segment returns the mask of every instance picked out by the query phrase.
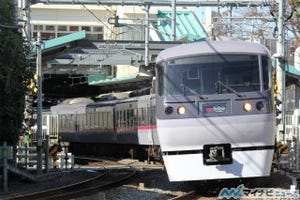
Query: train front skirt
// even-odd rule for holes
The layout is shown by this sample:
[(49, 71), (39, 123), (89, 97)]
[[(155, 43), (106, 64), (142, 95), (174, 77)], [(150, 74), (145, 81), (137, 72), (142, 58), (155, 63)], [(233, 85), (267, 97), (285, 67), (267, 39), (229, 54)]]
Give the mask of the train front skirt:
[(203, 153), (194, 154), (176, 155), (168, 155), (163, 157), (170, 181), (185, 181), (202, 180), (219, 179), (242, 178), (270, 176), (271, 164), (274, 150), (270, 149), (266, 150), (237, 151), (232, 151), (232, 157), (233, 159), (231, 164), (213, 165), (204, 165)]

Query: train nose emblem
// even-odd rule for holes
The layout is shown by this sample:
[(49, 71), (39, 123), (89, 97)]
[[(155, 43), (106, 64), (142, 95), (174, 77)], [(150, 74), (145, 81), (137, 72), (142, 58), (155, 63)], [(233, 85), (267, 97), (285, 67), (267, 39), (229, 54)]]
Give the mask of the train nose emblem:
[(215, 112), (219, 112), (217, 113), (221, 112), (224, 112), (226, 109), (226, 107), (222, 105), (216, 105), (218, 106), (213, 106), (213, 111)]
[(227, 108), (225, 103), (224, 105), (223, 103), (221, 104), (212, 104), (214, 105), (209, 104), (203, 105), (203, 109), (204, 113), (208, 113), (206, 114), (213, 113), (225, 113)]
[(218, 159), (218, 157), (224, 157), (224, 148), (222, 147), (217, 146), (215, 147), (211, 147), (209, 153), (209, 158), (212, 160), (217, 161)]
[(203, 160), (205, 165), (212, 165), (227, 164), (231, 164), (233, 160), (232, 157), (231, 145), (229, 144), (220, 144), (216, 145), (204, 145), (203, 154)]

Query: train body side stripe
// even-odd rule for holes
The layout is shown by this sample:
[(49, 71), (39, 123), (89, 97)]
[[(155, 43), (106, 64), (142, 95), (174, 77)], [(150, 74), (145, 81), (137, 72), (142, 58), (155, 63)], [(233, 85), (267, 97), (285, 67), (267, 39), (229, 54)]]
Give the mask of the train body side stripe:
[(140, 131), (145, 130), (152, 130), (157, 128), (156, 125), (147, 125), (149, 126), (146, 125), (144, 126), (138, 126), (138, 130), (142, 130)]

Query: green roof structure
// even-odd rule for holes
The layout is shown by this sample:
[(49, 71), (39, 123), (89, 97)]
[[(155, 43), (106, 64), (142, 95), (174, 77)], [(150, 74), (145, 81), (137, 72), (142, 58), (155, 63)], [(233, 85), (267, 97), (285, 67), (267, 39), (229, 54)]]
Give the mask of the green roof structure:
[[(45, 41), (42, 42), (42, 48), (41, 46), (42, 52), (50, 50), (57, 48), (58, 48), (65, 45), (69, 43), (77, 40), (84, 39), (86, 36), (86, 32), (84, 31), (80, 31), (59, 37)], [(36, 54), (36, 48), (35, 44), (31, 50), (31, 52), (32, 54)]]
[[(177, 11), (176, 14), (176, 40), (178, 41), (182, 40), (183, 41), (195, 41), (207, 38), (207, 34), (204, 29), (203, 27), (195, 15), (192, 11)], [(159, 19), (170, 19), (168, 20), (161, 20), (158, 22), (153, 23), (153, 24), (155, 28), (159, 33), (161, 41), (172, 41), (172, 29), (171, 25), (172, 13), (171, 11), (159, 11), (157, 15), (158, 20)]]

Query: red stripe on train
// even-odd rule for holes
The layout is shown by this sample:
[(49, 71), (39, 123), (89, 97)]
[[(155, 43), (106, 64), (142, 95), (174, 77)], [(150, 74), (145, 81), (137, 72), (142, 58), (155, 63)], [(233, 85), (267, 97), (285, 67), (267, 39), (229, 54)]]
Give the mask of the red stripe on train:
[(157, 128), (156, 125), (150, 125), (146, 126), (138, 126), (138, 130), (152, 130)]

